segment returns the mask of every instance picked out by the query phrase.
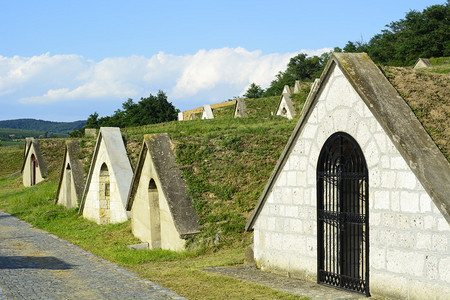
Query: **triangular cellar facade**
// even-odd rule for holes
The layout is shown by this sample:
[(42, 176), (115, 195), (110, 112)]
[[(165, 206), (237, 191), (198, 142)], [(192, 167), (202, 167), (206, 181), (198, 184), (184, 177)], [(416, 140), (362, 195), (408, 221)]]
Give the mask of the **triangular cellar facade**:
[(430, 59), (424, 58), (419, 58), (416, 62), (413, 68), (414, 69), (418, 69), (431, 67), (432, 66), (429, 60)]
[(116, 127), (102, 127), (99, 132), (88, 176), (84, 190), (82, 200), (80, 205), (79, 214), (90, 220), (102, 225), (106, 224), (123, 222), (128, 219), (127, 213), (125, 208), (128, 193), (133, 174), (132, 168), (126, 152), (120, 129)]
[(315, 89), (306, 102), (297, 125), (274, 170), (253, 213), (246, 226), (246, 230), (254, 230), (254, 257), (258, 267), (365, 294), (373, 294), (391, 298), (414, 299), (439, 299), (450, 294), (450, 165), (409, 107), (377, 67), (365, 53), (333, 53)]
[(294, 93), (299, 93), (301, 91), (301, 87), (300, 82), (299, 80), (296, 80), (294, 86), (293, 94)]
[(243, 117), (247, 117), (247, 110), (244, 98), (237, 98), (237, 100), (235, 104), (234, 113), (234, 118)]
[(61, 169), (60, 178), (56, 195), (56, 203), (64, 206), (69, 209), (72, 208), (77, 207), (81, 199), (83, 192), (84, 176), (85, 174), (82, 162), (78, 159), (81, 148), (80, 148), (78, 140), (66, 140), (64, 157)]
[(39, 140), (32, 138), (26, 138), (24, 153), (24, 157), (22, 166), (21, 171), (23, 178), (23, 182), (24, 186), (28, 187), (33, 186), (38, 183), (44, 180), (47, 175), (47, 166), (45, 161), (41, 153)]
[(192, 205), (192, 201), (187, 193), (187, 185), (182, 177), (182, 173), (176, 162), (172, 143), (167, 133), (159, 134), (145, 135), (136, 170), (132, 181), (126, 210), (131, 211), (132, 233), (144, 242), (148, 243), (150, 249), (166, 249), (178, 251), (184, 250), (186, 239), (199, 233), (198, 226), (198, 217)]
[(204, 105), (202, 111), (201, 119), (213, 119), (214, 117), (213, 112), (211, 106), (212, 105)]
[(291, 95), (287, 93), (283, 93), (280, 98), (280, 100), (276, 111), (276, 115), (284, 117), (290, 119), (294, 118), (296, 116), (296, 112), (291, 98)]

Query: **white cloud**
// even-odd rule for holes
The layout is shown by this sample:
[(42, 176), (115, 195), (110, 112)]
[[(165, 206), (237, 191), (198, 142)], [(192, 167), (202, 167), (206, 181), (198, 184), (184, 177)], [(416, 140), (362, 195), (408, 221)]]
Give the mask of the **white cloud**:
[[(176, 106), (189, 105), (185, 102), (192, 103), (192, 98), (207, 102), (224, 100), (243, 93), (250, 83), (254, 82), (263, 87), (267, 87), (279, 71), (285, 69), (289, 59), (298, 53), (264, 54), (259, 51), (251, 51), (238, 47), (207, 50), (200, 50), (193, 55), (177, 56), (161, 52), (150, 57), (136, 56), (107, 58), (97, 63), (78, 55), (52, 55), (48, 53), (32, 57), (0, 57), (0, 103), (14, 99), (22, 103), (51, 103), (73, 101), (115, 99), (137, 98), (146, 96), (150, 93), (155, 93), (160, 89), (165, 91)], [(311, 55), (319, 55), (332, 49), (330, 48), (314, 50), (304, 50), (298, 51)]]

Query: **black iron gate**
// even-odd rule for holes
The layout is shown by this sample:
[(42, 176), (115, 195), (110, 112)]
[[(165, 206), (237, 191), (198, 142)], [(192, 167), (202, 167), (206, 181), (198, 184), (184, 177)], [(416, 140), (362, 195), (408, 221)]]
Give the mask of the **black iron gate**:
[(362, 293), (369, 296), (369, 255), (368, 182), (368, 169), (362, 152), (356, 141), (349, 134), (338, 132), (328, 138), (321, 151), (318, 162), (317, 173), (317, 192), (318, 208), (317, 212), (318, 228), (318, 282)]

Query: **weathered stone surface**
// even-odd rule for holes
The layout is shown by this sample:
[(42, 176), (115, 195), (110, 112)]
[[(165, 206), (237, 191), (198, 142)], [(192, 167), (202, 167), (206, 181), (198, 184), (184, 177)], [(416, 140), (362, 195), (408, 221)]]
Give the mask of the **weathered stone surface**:
[(56, 194), (56, 203), (69, 208), (77, 207), (81, 199), (83, 192), (84, 179), (85, 173), (83, 165), (79, 158), (80, 149), (78, 140), (66, 140), (64, 159), (61, 168), (60, 178)]
[[(254, 228), (254, 253), (258, 266), (264, 269), (293, 272), (310, 280), (316, 280), (317, 264), (317, 199), (316, 182), (318, 157), (325, 141), (335, 132), (345, 132), (354, 138), (361, 148), (368, 166), (369, 180), (369, 218), (370, 222), (369, 241), (371, 249), (375, 249), (376, 261), (369, 254), (370, 290), (388, 296), (423, 295), (411, 287), (411, 282), (422, 283), (431, 287), (435, 285), (447, 290), (450, 286), (445, 274), (436, 272), (436, 266), (443, 264), (450, 253), (449, 249), (450, 241), (448, 212), (450, 172), (449, 164), (417, 120), (407, 105), (378, 69), (365, 54), (333, 54), (318, 84), (309, 96), (296, 127), (246, 227), (249, 231)], [(296, 225), (292, 225), (293, 219), (293, 206), (297, 207), (298, 215)], [(438, 298), (440, 294), (432, 294)]]
[(150, 249), (160, 248), (174, 250), (183, 250), (187, 238), (199, 233), (198, 224), (198, 217), (192, 205), (192, 201), (188, 195), (186, 183), (183, 178), (182, 173), (176, 161), (172, 143), (167, 133), (161, 134), (145, 135), (137, 166), (132, 181), (127, 202), (127, 210), (131, 211), (132, 226), (133, 234), (143, 241), (149, 243)]
[(34, 228), (29, 224), (0, 211), (0, 226), (2, 234), (0, 241), (0, 299), (184, 299), (173, 292), (157, 284), (140, 278), (136, 275), (120, 267), (83, 250), (44, 231)]
[(130, 162), (127, 156), (120, 129), (116, 127), (102, 127), (100, 129), (83, 195), (80, 206), (79, 213), (85, 217), (100, 224), (116, 223), (126, 221), (128, 218), (125, 208), (129, 189), (133, 174)]
[(42, 181), (46, 178), (47, 174), (47, 165), (44, 158), (41, 153), (40, 148), (40, 144), (39, 140), (32, 138), (26, 138), (23, 163), (22, 165), (21, 172), (23, 176), (23, 182), (24, 186), (28, 187), (36, 184)]

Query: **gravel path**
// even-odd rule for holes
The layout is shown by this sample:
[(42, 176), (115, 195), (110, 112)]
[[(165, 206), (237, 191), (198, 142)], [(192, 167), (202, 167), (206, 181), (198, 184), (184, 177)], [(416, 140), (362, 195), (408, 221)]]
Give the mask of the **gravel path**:
[(134, 274), (109, 262), (87, 252), (59, 238), (44, 231), (34, 228), (29, 224), (10, 215), (0, 211), (0, 299), (184, 299), (173, 292), (154, 283), (140, 278)]

